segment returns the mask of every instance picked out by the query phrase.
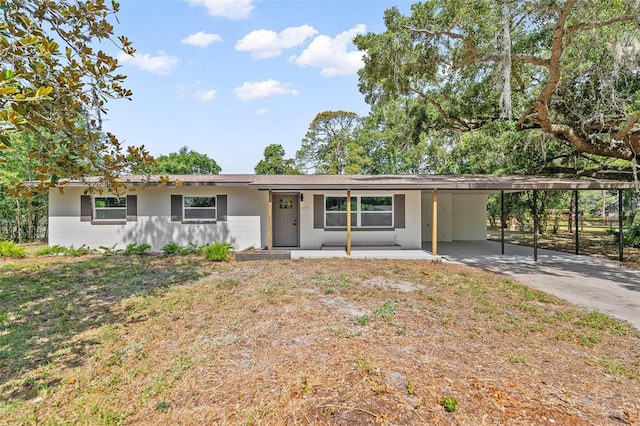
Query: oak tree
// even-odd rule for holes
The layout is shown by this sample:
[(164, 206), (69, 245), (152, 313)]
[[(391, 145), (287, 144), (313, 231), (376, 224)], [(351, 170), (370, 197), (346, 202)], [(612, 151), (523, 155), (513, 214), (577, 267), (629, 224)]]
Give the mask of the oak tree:
[(386, 31), (357, 36), (353, 42), (364, 52), (365, 65), (359, 72), (359, 88), (370, 104), (382, 103), (399, 96), (420, 99), (437, 110), (443, 120), (443, 128), (463, 132), (474, 131), (496, 121), (512, 121), (516, 131), (535, 130), (550, 135), (583, 155), (595, 155), (636, 162), (640, 147), (640, 8), (637, 1), (561, 0), (479, 0), (471, 2), (460, 0), (429, 0), (412, 5), (410, 15), (404, 16), (396, 7), (385, 11)]

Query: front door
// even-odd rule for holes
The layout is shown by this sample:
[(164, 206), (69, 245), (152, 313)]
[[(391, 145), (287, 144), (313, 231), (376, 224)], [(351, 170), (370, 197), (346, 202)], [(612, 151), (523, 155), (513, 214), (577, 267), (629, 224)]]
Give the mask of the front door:
[(273, 245), (279, 247), (299, 247), (299, 229), (298, 231), (299, 211), (298, 202), (299, 196), (298, 192), (288, 194), (273, 194)]

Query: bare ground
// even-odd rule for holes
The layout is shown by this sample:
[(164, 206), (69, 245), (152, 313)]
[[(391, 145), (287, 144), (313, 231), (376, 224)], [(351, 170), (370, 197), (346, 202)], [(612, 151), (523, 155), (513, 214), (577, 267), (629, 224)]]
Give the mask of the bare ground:
[[(109, 309), (108, 321), (100, 321), (63, 341), (67, 350), (53, 362), (30, 365), (8, 380), (0, 380), (0, 416), (8, 424), (221, 424), (433, 425), (444, 424), (477, 425), (521, 424), (596, 425), (637, 424), (640, 418), (640, 334), (629, 326), (595, 313), (581, 312), (565, 302), (499, 276), (468, 267), (420, 261), (326, 260), (269, 261), (203, 265), (205, 277), (178, 284), (159, 292), (135, 293), (122, 298), (101, 297), (101, 309)], [(150, 275), (143, 275), (145, 288), (160, 287), (163, 268), (188, 268), (186, 263), (161, 257), (138, 261)], [(442, 406), (442, 397), (456, 398), (457, 408), (451, 413)], [(50, 387), (35, 392), (27, 387), (37, 382), (44, 375)], [(55, 273), (56, 261), (41, 265)], [(78, 304), (89, 303), (78, 288)]]

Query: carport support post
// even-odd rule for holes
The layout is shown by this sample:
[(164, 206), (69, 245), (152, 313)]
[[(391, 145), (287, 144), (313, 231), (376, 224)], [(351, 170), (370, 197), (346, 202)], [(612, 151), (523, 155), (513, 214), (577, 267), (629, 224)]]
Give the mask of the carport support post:
[(500, 219), (501, 225), (501, 254), (504, 255), (505, 251), (505, 243), (504, 236), (505, 222), (504, 201), (504, 190), (501, 190), (501, 221)]
[(269, 190), (268, 195), (268, 250), (273, 250), (273, 195), (272, 190)]
[(618, 213), (619, 221), (618, 225), (619, 231), (619, 261), (622, 262), (624, 261), (623, 248), (624, 243), (623, 228), (623, 190), (618, 188)]
[(538, 225), (537, 202), (538, 190), (533, 190), (533, 211), (534, 227), (533, 234), (534, 256), (534, 261), (538, 261), (538, 249), (537, 245), (538, 229)]
[(575, 254), (578, 255), (579, 253), (579, 206), (578, 208), (579, 202), (579, 194), (578, 190), (574, 190), (574, 212), (575, 240)]
[(433, 189), (432, 196), (432, 252), (433, 256), (437, 256), (438, 236), (438, 194), (437, 189)]
[(351, 254), (351, 191), (347, 189), (347, 238), (346, 251), (348, 256), (352, 255)]

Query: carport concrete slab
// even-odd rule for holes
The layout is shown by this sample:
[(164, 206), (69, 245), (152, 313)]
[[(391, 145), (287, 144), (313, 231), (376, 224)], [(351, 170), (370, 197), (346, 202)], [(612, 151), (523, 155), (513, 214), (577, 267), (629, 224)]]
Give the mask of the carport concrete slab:
[(538, 262), (533, 261), (533, 248), (509, 244), (505, 244), (505, 255), (500, 255), (500, 243), (491, 241), (474, 241), (468, 242), (439, 243), (438, 252), (445, 261), (467, 264), (505, 275), (536, 288), (566, 300), (586, 310), (595, 310), (627, 321), (640, 331), (640, 271), (625, 268), (623, 263), (604, 259), (540, 249), (538, 251)]

